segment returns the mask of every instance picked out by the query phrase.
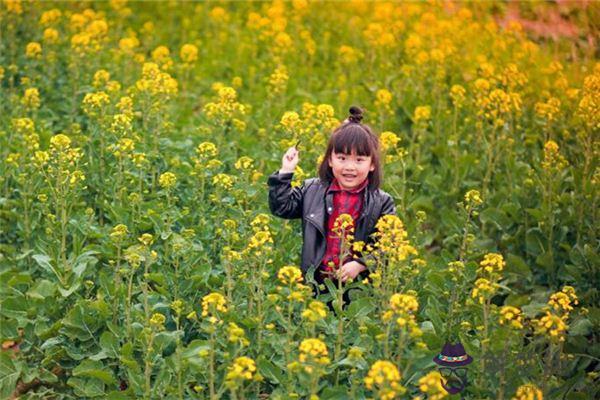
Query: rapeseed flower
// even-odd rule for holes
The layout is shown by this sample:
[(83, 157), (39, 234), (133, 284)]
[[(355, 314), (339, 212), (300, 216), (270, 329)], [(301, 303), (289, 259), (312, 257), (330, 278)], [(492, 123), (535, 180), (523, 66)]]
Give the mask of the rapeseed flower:
[(519, 308), (511, 306), (503, 306), (500, 311), (500, 315), (499, 322), (502, 325), (508, 325), (515, 329), (523, 329), (523, 318), (521, 310)]
[(517, 389), (515, 396), (510, 399), (512, 400), (543, 400), (543, 395), (541, 390), (534, 384), (529, 383), (519, 386)]
[(447, 391), (443, 388), (442, 383), (442, 377), (439, 371), (431, 371), (426, 375), (420, 378), (418, 382), (419, 385), (419, 389), (422, 393), (426, 394), (428, 399), (433, 400), (439, 400), (444, 398), (448, 395)]
[(406, 389), (400, 384), (401, 374), (397, 367), (391, 362), (383, 360), (379, 360), (372, 365), (367, 375), (364, 379), (365, 385), (368, 389), (377, 393), (377, 398), (383, 400), (392, 400), (399, 395), (404, 393)]

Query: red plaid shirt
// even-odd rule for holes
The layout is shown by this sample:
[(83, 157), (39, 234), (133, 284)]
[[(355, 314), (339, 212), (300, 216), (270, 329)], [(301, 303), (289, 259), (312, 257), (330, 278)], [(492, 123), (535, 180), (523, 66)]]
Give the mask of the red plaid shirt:
[[(322, 262), (321, 267), (324, 271), (330, 271), (333, 269), (327, 265), (330, 261), (334, 263), (334, 268), (337, 268), (339, 264), (339, 258), (341, 243), (341, 239), (335, 236), (333, 232), (334, 223), (338, 216), (342, 214), (348, 214), (352, 216), (353, 221), (357, 220), (362, 210), (363, 197), (362, 193), (368, 184), (368, 178), (358, 187), (351, 190), (342, 189), (335, 177), (327, 192), (333, 192), (333, 209), (331, 215), (329, 215), (327, 223), (326, 242), (326, 252)], [(344, 261), (344, 263), (351, 260), (353, 256), (349, 255)]]

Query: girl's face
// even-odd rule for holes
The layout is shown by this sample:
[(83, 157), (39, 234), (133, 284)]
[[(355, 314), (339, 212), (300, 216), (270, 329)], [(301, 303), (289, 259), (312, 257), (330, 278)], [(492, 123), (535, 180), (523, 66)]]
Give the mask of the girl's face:
[(350, 154), (340, 153), (336, 153), (333, 150), (329, 160), (329, 166), (332, 168), (333, 174), (342, 188), (348, 190), (354, 189), (361, 185), (368, 175), (370, 171), (374, 171), (375, 167), (372, 162), (371, 156), (367, 156), (357, 155), (355, 151)]

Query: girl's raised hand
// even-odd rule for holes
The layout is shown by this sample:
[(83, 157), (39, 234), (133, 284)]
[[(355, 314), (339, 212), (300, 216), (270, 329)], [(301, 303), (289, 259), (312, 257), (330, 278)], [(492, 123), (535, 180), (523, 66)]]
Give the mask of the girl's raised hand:
[(287, 173), (294, 172), (297, 165), (299, 161), (299, 152), (295, 146), (288, 148), (282, 159), (282, 166), (279, 173)]

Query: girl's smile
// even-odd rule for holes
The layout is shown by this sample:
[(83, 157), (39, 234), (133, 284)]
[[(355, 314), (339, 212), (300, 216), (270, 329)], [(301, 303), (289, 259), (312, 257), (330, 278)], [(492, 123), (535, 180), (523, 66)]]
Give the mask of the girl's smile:
[(375, 169), (370, 156), (359, 155), (358, 156), (354, 150), (351, 154), (340, 153), (336, 153), (333, 151), (329, 160), (329, 165), (332, 169), (333, 174), (342, 188), (348, 190), (356, 188), (368, 177), (369, 172)]

